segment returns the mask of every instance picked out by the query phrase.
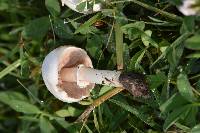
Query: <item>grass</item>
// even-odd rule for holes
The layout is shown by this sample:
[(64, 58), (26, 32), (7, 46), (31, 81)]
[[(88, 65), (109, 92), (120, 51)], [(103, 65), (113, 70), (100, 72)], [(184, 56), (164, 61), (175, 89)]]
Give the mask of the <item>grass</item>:
[[(80, 14), (69, 9), (66, 6), (62, 7), (59, 0), (43, 0), (39, 1), (35, 0), (30, 1), (22, 0), (1, 0), (0, 5), (0, 16), (1, 20), (0, 25), (0, 132), (20, 132), (24, 133), (29, 132), (67, 132), (72, 133), (81, 132), (98, 133), (111, 132), (115, 133), (138, 132), (158, 133), (163, 132), (189, 132), (196, 133), (200, 132), (199, 110), (200, 78), (200, 53), (199, 55), (200, 45), (200, 20), (199, 16), (183, 16), (177, 9), (176, 1), (160, 0), (151, 1), (147, 0), (126, 0), (120, 1), (112, 0), (106, 2), (105, 9), (100, 12), (86, 15)], [(145, 74), (148, 83), (150, 98), (134, 97), (129, 93), (121, 88), (114, 88), (106, 86), (96, 85), (95, 89), (91, 92), (91, 96), (78, 103), (64, 103), (55, 98), (46, 88), (41, 76), (41, 65), (44, 58), (52, 49), (64, 45), (73, 45), (85, 49), (93, 62), (94, 68), (113, 70), (122, 70), (126, 72), (136, 72)], [(95, 27), (95, 23), (100, 21), (103, 22), (103, 26)]]

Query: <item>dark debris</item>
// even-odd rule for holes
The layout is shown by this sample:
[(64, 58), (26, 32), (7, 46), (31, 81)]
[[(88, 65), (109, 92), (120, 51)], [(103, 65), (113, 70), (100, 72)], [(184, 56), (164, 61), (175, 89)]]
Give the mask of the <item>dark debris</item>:
[(122, 73), (119, 78), (120, 83), (122, 84), (124, 88), (130, 92), (133, 96), (138, 97), (149, 97), (149, 93), (148, 88), (145, 77), (143, 74), (135, 73)]

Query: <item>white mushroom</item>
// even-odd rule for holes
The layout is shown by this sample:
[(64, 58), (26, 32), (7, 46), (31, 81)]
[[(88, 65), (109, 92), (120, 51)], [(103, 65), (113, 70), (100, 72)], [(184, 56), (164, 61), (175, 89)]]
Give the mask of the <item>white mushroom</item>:
[[(89, 57), (85, 51), (79, 48), (66, 46), (62, 46), (50, 52), (46, 57), (42, 65), (42, 76), (45, 83), (45, 84), (50, 92), (57, 98), (65, 102), (69, 102), (69, 103), (73, 102), (77, 102), (89, 96), (90, 92), (90, 91), (94, 86), (94, 84), (92, 83), (88, 85), (84, 88), (79, 89), (81, 88), (74, 82), (66, 82), (61, 80), (60, 76), (60, 72), (62, 68), (67, 67), (74, 67), (80, 65), (78, 64), (82, 64), (87, 67), (93, 67), (92, 63)], [(65, 75), (70, 77), (70, 73), (67, 75)]]
[(183, 14), (187, 16), (192, 15), (199, 15), (200, 13), (200, 4), (199, 0), (183, 0), (183, 1), (182, 5), (178, 7), (179, 11), (183, 13)]
[[(67, 6), (71, 9), (77, 12), (78, 12), (82, 13), (87, 14), (94, 12), (100, 11), (102, 7), (102, 4), (100, 3), (94, 3), (94, 1), (90, 0), (61, 0), (62, 4), (62, 6), (66, 5)], [(86, 3), (85, 7), (83, 11), (79, 11), (77, 10), (77, 6), (82, 3), (85, 2), (86, 2)], [(91, 4), (92, 5), (92, 9), (91, 7), (90, 9), (88, 4)]]
[(93, 66), (91, 60), (87, 54), (83, 49), (71, 46), (62, 46), (57, 48), (49, 53), (44, 60), (42, 67), (42, 76), (46, 86), (51, 93), (57, 98), (65, 102), (71, 103), (72, 102), (77, 102), (89, 96), (90, 92), (94, 87), (95, 84), (99, 84), (112, 86), (117, 87), (124, 87), (128, 90), (134, 95), (138, 96), (146, 94), (146, 86), (143, 80), (143, 78), (140, 74), (124, 75), (119, 71), (103, 70), (99, 70), (93, 69)]

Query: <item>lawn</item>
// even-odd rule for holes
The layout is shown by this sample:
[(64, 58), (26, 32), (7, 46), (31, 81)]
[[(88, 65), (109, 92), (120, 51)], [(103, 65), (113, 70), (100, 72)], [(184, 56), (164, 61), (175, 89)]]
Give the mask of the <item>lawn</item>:
[[(0, 132), (5, 133), (33, 133), (37, 132), (46, 133), (64, 132), (75, 133), (79, 132), (84, 133), (127, 133), (131, 132), (138, 133), (162, 133), (160, 132), (200, 133), (200, 113), (199, 111), (200, 101), (200, 4), (198, 0), (187, 8), (193, 8), (190, 10), (183, 6), (184, 2), (188, 0), (99, 0), (79, 3), (73, 10), (66, 6), (62, 6), (61, 0), (1, 0), (0, 3)], [(122, 88), (103, 85), (98, 85), (91, 91), (90, 96), (78, 102), (70, 103), (62, 102), (52, 95), (45, 85), (42, 76), (41, 69), (44, 58), (53, 50), (58, 47), (64, 45), (69, 45), (81, 48), (85, 50), (91, 59), (95, 69), (106, 70), (117, 70), (126, 73), (139, 73), (144, 75), (148, 88), (148, 97), (131, 95), (128, 90)], [(102, 3), (100, 11), (96, 12), (90, 10), (86, 11), (86, 6), (90, 9), (98, 2)]]

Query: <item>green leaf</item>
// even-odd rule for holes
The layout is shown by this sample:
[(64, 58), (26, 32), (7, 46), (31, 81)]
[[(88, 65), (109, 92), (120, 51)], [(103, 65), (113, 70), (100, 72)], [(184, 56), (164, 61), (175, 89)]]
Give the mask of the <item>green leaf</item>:
[(144, 32), (145, 24), (143, 21), (139, 21), (134, 23), (133, 23), (122, 26), (121, 29), (124, 34), (127, 34), (129, 39), (132, 40), (136, 39), (137, 38), (141, 37), (142, 40), (145, 46), (148, 46), (149, 44), (149, 43), (153, 46), (157, 48), (158, 48), (158, 44), (151, 38), (152, 31), (149, 30), (145, 31)]
[(121, 27), (121, 30), (126, 34), (127, 34), (129, 29), (134, 28), (136, 28), (143, 31), (145, 27), (145, 23), (142, 21), (138, 21), (134, 23), (127, 24)]
[(152, 67), (159, 62), (159, 61), (165, 57), (166, 57), (166, 56), (172, 49), (177, 47), (181, 45), (183, 41), (184, 41), (192, 34), (190, 33), (185, 33), (178, 38), (168, 47), (166, 49), (156, 60), (156, 61), (153, 62), (153, 64), (151, 64), (150, 68), (154, 68)]
[(101, 49), (102, 45), (103, 45), (102, 38), (101, 37), (96, 35), (93, 35), (87, 38), (86, 50), (90, 53), (89, 54), (95, 59), (99, 59), (99, 58), (101, 54), (102, 53), (103, 53)]
[(109, 129), (112, 130), (116, 130), (118, 126), (119, 127), (121, 124), (121, 123), (125, 122), (128, 118), (128, 112), (126, 111), (119, 111), (115, 112), (115, 117), (113, 117), (111, 118), (111, 122), (109, 124)]
[(110, 86), (104, 86), (100, 89), (99, 96), (101, 96), (112, 89), (114, 88)]
[(131, 106), (123, 102), (112, 99), (108, 100), (116, 104), (125, 110), (133, 114), (147, 124), (153, 127), (155, 124), (155, 122), (148, 116), (139, 111), (135, 108), (134, 108)]
[(19, 116), (18, 118), (25, 121), (34, 122), (39, 122), (39, 119), (34, 116), (31, 116), (25, 115), (23, 116)]
[(26, 97), (22, 94), (18, 92), (12, 91), (2, 91), (4, 92), (0, 92), (0, 101), (4, 103), (5, 104), (9, 104), (12, 99), (13, 101), (16, 100), (27, 101), (27, 97)]
[(147, 45), (147, 43), (149, 43), (156, 48), (158, 48), (158, 44), (153, 40), (149, 34), (151, 33), (147, 33), (151, 31), (148, 30), (144, 32), (142, 31), (138, 31), (139, 34), (140, 32), (142, 39), (143, 43)]
[(37, 114), (42, 112), (37, 108), (38, 107), (27, 102), (18, 100), (10, 100), (8, 104), (11, 108), (18, 112), (20, 112), (30, 114)]
[(145, 50), (141, 50), (139, 51), (132, 57), (129, 65), (128, 68), (129, 71), (138, 70), (140, 69), (140, 63), (145, 53)]
[(171, 113), (169, 114), (164, 123), (163, 128), (165, 131), (178, 120), (184, 115), (185, 115), (185, 112), (186, 114), (191, 107), (191, 105), (184, 105), (186, 106), (182, 106), (178, 108), (177, 108)]
[(129, 39), (132, 40), (133, 40), (140, 37), (141, 36), (141, 32), (143, 31), (145, 27), (145, 23), (142, 21), (138, 21), (138, 22), (127, 24), (123, 26), (121, 26), (121, 29), (124, 34), (127, 34)]
[(199, 35), (195, 35), (191, 37), (185, 41), (185, 47), (189, 49), (196, 50), (200, 50), (200, 35), (198, 34)]
[(196, 119), (198, 111), (198, 107), (196, 106), (192, 106), (189, 110), (185, 117), (184, 116), (184, 121), (185, 125), (190, 126), (188, 127), (192, 127), (196, 124), (197, 120)]
[(159, 72), (161, 73), (157, 73), (156, 75), (150, 75), (147, 77), (150, 88), (150, 89), (154, 89), (158, 87), (162, 84), (166, 82), (167, 78), (165, 74), (163, 72)]
[(180, 31), (182, 35), (184, 33), (187, 32), (193, 32), (195, 28), (195, 17), (193, 16), (185, 16), (183, 20), (183, 23), (180, 30), (182, 31)]
[(50, 122), (49, 120), (42, 116), (40, 116), (39, 127), (40, 125), (40, 131), (43, 133), (56, 133), (57, 131), (56, 130)]
[(181, 45), (177, 47), (174, 47), (171, 49), (172, 50), (167, 53), (167, 58), (171, 68), (175, 69), (177, 66), (179, 62), (179, 60), (180, 60), (183, 53), (184, 48), (183, 45)]
[(70, 117), (68, 116), (74, 117), (80, 115), (82, 111), (78, 109), (71, 106), (69, 106), (68, 109), (62, 109), (55, 112), (58, 116), (63, 117)]
[(192, 53), (186, 56), (186, 58), (200, 58), (200, 52), (194, 52), (196, 53)]
[(200, 124), (197, 125), (192, 128), (190, 133), (199, 133), (200, 129)]
[[(161, 105), (163, 98), (164, 100), (165, 94), (163, 94), (164, 92), (165, 86), (167, 79), (167, 78), (163, 72), (160, 72), (155, 75), (149, 75), (148, 74), (147, 79), (149, 86), (149, 88), (152, 92), (154, 96), (156, 101), (155, 102), (154, 104), (157, 103), (157, 105)], [(160, 86), (160, 87), (164, 86), (163, 87), (161, 95), (158, 88)]]
[(162, 113), (167, 113), (173, 110), (174, 109), (178, 108), (188, 103), (179, 93), (177, 93), (172, 96), (164, 103), (160, 106), (160, 111), (161, 109)]
[(177, 5), (177, 6), (182, 4), (182, 0), (168, 0), (175, 5)]
[(92, 28), (91, 29), (91, 25), (97, 21), (99, 18), (100, 20), (100, 16), (101, 15), (97, 14), (92, 17), (87, 21), (79, 27), (76, 29), (75, 34), (79, 33), (84, 34), (90, 33), (94, 30), (95, 31), (94, 27)]
[(184, 73), (180, 73), (177, 78), (177, 87), (181, 95), (186, 99), (191, 102), (195, 101), (196, 100), (193, 93), (192, 89), (193, 89), (189, 82), (186, 74)]
[(61, 11), (60, 6), (58, 0), (45, 0), (45, 3), (46, 7), (53, 17), (54, 16), (58, 16), (60, 13), (60, 9)]
[(177, 122), (173, 124), (175, 125), (175, 126), (180, 129), (187, 133), (188, 132), (190, 131), (190, 128)]
[(49, 29), (50, 25), (50, 21), (48, 17), (40, 17), (42, 18), (38, 18), (29, 22), (29, 24), (25, 26), (23, 31), (22, 32), (22, 36), (27, 39), (31, 39), (41, 41), (47, 33)]
[[(150, 30), (145, 31), (146, 35), (145, 34), (142, 34), (141, 38), (143, 43), (147, 47), (148, 47), (150, 42), (148, 37), (151, 37), (152, 31)], [(147, 36), (149, 36), (147, 37)]]
[(54, 29), (55, 33), (59, 38), (64, 39), (72, 39), (73, 37), (73, 32), (71, 28), (70, 28), (68, 24), (64, 24), (64, 21), (60, 19), (56, 19), (55, 18), (54, 22), (53, 26), (54, 24)]
[(83, 2), (82, 2), (76, 6), (76, 9), (81, 12), (84, 11), (84, 10), (86, 6), (87, 3), (88, 5), (87, 1)]
[(59, 110), (55, 112), (57, 116), (58, 115), (60, 117), (66, 117), (71, 116), (71, 114), (68, 110), (64, 109), (60, 109), (62, 110)]

